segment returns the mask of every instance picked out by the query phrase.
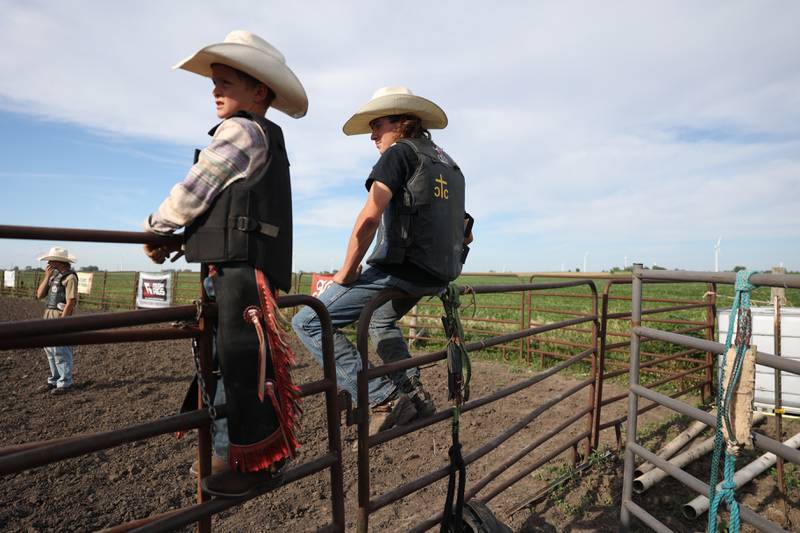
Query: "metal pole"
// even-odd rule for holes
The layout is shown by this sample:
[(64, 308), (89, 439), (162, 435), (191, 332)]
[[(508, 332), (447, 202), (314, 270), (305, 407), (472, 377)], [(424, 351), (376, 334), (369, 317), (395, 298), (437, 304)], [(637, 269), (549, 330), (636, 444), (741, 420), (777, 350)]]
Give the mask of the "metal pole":
[[(523, 329), (529, 329), (533, 317), (532, 310), (532, 291), (527, 291), (527, 309), (526, 322)], [(532, 345), (530, 336), (526, 340), (526, 350), (527, 350), (525, 359), (527, 363), (532, 363), (531, 357)]]
[(70, 316), (58, 320), (34, 319), (12, 322), (6, 322), (0, 323), (0, 339), (14, 339), (31, 338), (62, 333), (94, 331), (121, 327), (194, 319), (196, 314), (196, 306), (178, 306), (164, 308), (130, 311), (115, 313), (100, 313)]
[(106, 301), (106, 287), (107, 283), (108, 271), (106, 270), (103, 274), (103, 280), (102, 291), (100, 301), (100, 308), (103, 310), (107, 310), (109, 306)]
[[(780, 369), (773, 369), (774, 375), (774, 393), (775, 434), (777, 440), (783, 441), (782, 420), (782, 415), (785, 411), (782, 407), (782, 378)], [(779, 295), (774, 296), (774, 355), (780, 358), (782, 353), (781, 336), (781, 300)], [(784, 459), (778, 456), (776, 465), (778, 486), (783, 499), (784, 511), (786, 513), (786, 490), (784, 474)]]
[[(736, 273), (731, 272), (725, 273), (716, 273), (689, 271), (647, 270), (643, 275), (643, 280), (663, 280), (687, 282), (707, 282), (724, 283), (732, 285), (736, 283)], [(777, 274), (763, 273), (761, 274), (753, 274), (750, 278), (751, 283), (758, 286), (762, 286), (792, 288), (800, 288), (800, 275), (792, 274)]]
[[(764, 454), (736, 472), (733, 479), (737, 489), (748, 483), (768, 469), (775, 463), (776, 455), (770, 452)], [(700, 495), (683, 506), (683, 514), (688, 518), (692, 519), (696, 518), (707, 511), (709, 507), (709, 500), (705, 495)], [(789, 439), (782, 444), (792, 447), (796, 447), (800, 446), (800, 432)], [(722, 482), (719, 486), (721, 489)]]
[[(527, 329), (525, 325), (526, 309), (526, 291), (522, 291), (520, 294), (521, 297), (520, 302), (520, 330)], [(527, 344), (527, 341), (523, 339), (520, 339), (519, 344), (519, 360), (522, 361), (524, 360), (525, 345)]]
[[(345, 520), (343, 470), (341, 456), (340, 415), (337, 389), (336, 384), (336, 371), (334, 354), (333, 331), (329, 314), (324, 304), (320, 301), (307, 295), (298, 294), (291, 297), (284, 297), (280, 300), (293, 308), (305, 304), (312, 308), (319, 318), (322, 331), (323, 370), (325, 386), (324, 390), (325, 394), (328, 440), (329, 454), (337, 459), (330, 465), (331, 501), (334, 531), (345, 531)], [(283, 309), (284, 304), (279, 303)]]
[[(707, 325), (706, 338), (711, 341), (715, 341), (716, 309), (716, 283), (708, 283), (709, 289), (707, 293), (708, 306), (706, 310), (706, 323)], [(713, 353), (707, 351), (705, 357), (705, 362), (707, 366), (705, 373), (705, 377), (706, 383), (703, 388), (702, 393), (702, 398), (704, 402), (713, 396), (713, 367), (714, 357)]]
[[(213, 387), (216, 381), (212, 371), (212, 359), (214, 338), (210, 320), (202, 313), (198, 318), (198, 325), (202, 333), (199, 342), (199, 350), (200, 370), (207, 387)], [(211, 452), (212, 448), (211, 435), (211, 426), (214, 422), (210, 420), (208, 424), (204, 424), (197, 429), (198, 441), (198, 456), (199, 470), (197, 478), (197, 503), (201, 504), (208, 499), (202, 489), (201, 482), (203, 478), (211, 474)], [(202, 263), (201, 267), (200, 300), (204, 306), (210, 302), (202, 281), (208, 276), (208, 264)], [(211, 516), (206, 516), (198, 520), (196, 530), (200, 533), (209, 533), (211, 529)], [(202, 388), (198, 386), (197, 401), (198, 409), (204, 409)], [(213, 405), (214, 398), (209, 398)], [(205, 406), (206, 410), (212, 406)]]
[[(689, 348), (693, 348), (720, 354), (724, 352), (724, 344), (710, 341), (703, 339), (676, 334), (666, 331), (643, 327), (636, 327), (635, 332), (641, 336), (651, 340), (660, 340), (677, 344)], [(772, 354), (759, 351), (756, 354), (756, 363), (800, 375), (800, 362), (790, 358), (777, 357)]]
[[(629, 393), (626, 443), (624, 459), (624, 467), (623, 490), (620, 520), (621, 524), (621, 531), (629, 531), (631, 524), (631, 512), (626, 503), (632, 500), (633, 475), (635, 455), (631, 444), (636, 444), (636, 438), (638, 407), (638, 397), (632, 389)], [(640, 326), (641, 321), (642, 279), (642, 264), (636, 263), (633, 268), (632, 289), (631, 323), (632, 327), (630, 357), (630, 376), (629, 381), (630, 385), (638, 385), (639, 381), (640, 345), (640, 337), (633, 328)]]
[(368, 382), (367, 371), (369, 366), (368, 359), (368, 352), (369, 342), (368, 327), (375, 310), (385, 303), (395, 298), (408, 296), (404, 291), (387, 289), (380, 292), (363, 308), (358, 320), (357, 333), (357, 348), (361, 358), (362, 365), (361, 369), (357, 374), (357, 416), (358, 450), (357, 454), (358, 472), (358, 499), (357, 532), (362, 533), (367, 533), (369, 529), (368, 525), (370, 510), (369, 436), (369, 429), (370, 409), (368, 395)]
[(172, 245), (182, 243), (183, 237), (179, 235), (162, 235), (145, 232), (136, 232), (105, 230), (47, 227), (23, 226), (0, 225), (0, 238), (35, 240), (66, 241), (117, 243), (165, 245)]
[[(177, 294), (178, 284), (179, 273), (177, 270), (172, 273), (171, 280), (171, 293), (173, 305), (178, 303), (178, 292)], [(202, 275), (201, 277), (201, 284), (202, 282)]]
[(35, 269), (34, 274), (34, 281), (32, 291), (32, 296), (35, 300), (37, 292), (39, 281), (39, 271)]
[(591, 410), (587, 415), (587, 433), (589, 436), (586, 441), (585, 446), (584, 461), (588, 461), (591, 452), (596, 446), (594, 441), (596, 437), (599, 437), (595, 421), (599, 422), (600, 403), (596, 402), (596, 397), (598, 389), (598, 375), (602, 375), (602, 370), (599, 365), (598, 358), (598, 333), (599, 329), (598, 310), (598, 298), (596, 286), (593, 283), (589, 286), (592, 292), (591, 312), (594, 317), (592, 324), (592, 331), (591, 348), (592, 352), (591, 365), (591, 377), (593, 381), (588, 394), (587, 405)]
[(599, 352), (597, 355), (598, 363), (597, 367), (595, 395), (594, 420), (592, 438), (592, 445), (595, 450), (599, 445), (600, 424), (602, 409), (603, 392), (605, 368), (606, 342), (607, 321), (609, 294), (610, 287), (612, 282), (608, 281), (605, 286), (602, 298), (602, 305), (600, 322), (599, 339)]
[(138, 290), (139, 273), (138, 272), (134, 272), (133, 281), (133, 292), (131, 308), (136, 310), (136, 302)]

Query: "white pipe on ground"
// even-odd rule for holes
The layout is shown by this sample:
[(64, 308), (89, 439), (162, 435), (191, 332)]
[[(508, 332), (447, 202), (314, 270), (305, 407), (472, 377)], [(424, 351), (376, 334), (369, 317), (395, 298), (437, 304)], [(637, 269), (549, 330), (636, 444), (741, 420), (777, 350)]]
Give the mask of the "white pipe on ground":
[[(708, 453), (714, 448), (714, 437), (712, 436), (691, 447), (687, 450), (671, 459), (670, 463), (681, 468)], [(665, 478), (669, 474), (656, 468), (640, 476), (633, 481), (633, 490), (638, 494), (643, 493), (655, 484)], [(753, 424), (763, 421), (767, 416), (759, 412), (753, 414)]]
[[(681, 468), (708, 453), (714, 448), (714, 437), (712, 436), (691, 447), (687, 450), (671, 459), (669, 463)], [(635, 493), (640, 494), (644, 492), (669, 475), (665, 472), (655, 467), (654, 469), (633, 480), (633, 489)]]
[[(701, 421), (694, 421), (682, 432), (671, 441), (664, 446), (656, 455), (665, 460), (669, 459), (682, 449), (693, 439), (703, 431), (708, 425)], [(634, 476), (639, 477), (653, 469), (654, 465), (646, 461), (634, 470)], [(717, 412), (713, 409), (712, 414)]]
[[(734, 474), (734, 482), (738, 488), (748, 483), (757, 476), (765, 471), (776, 463), (776, 455), (772, 453), (766, 453)], [(709, 507), (709, 501), (706, 496), (700, 495), (688, 503), (683, 506), (682, 510), (685, 517), (691, 519), (695, 519), (705, 513)], [(782, 444), (794, 448), (800, 448), (800, 432)]]

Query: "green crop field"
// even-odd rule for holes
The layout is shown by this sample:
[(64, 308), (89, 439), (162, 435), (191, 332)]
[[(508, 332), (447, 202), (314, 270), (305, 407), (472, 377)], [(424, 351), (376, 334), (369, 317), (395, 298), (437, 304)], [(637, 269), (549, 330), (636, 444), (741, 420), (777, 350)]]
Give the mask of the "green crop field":
[[(592, 290), (588, 285), (574, 287), (520, 292), (461, 296), (461, 307), (466, 342), (473, 342), (535, 326), (550, 324), (592, 314)], [(716, 309), (730, 308), (734, 291), (731, 285), (718, 285), (715, 296), (710, 285), (702, 283), (670, 283), (666, 284), (645, 284), (643, 292), (645, 310), (688, 305), (696, 305), (693, 309), (668, 311), (644, 316), (643, 325), (663, 330), (680, 332), (702, 337), (714, 336), (717, 329), (709, 304), (716, 296)], [(592, 340), (592, 321), (482, 350), (480, 356), (536, 368), (540, 368), (589, 348)], [(421, 353), (443, 348), (445, 344), (441, 323), (442, 307), (437, 297), (422, 299), (416, 309), (404, 318), (401, 325), (411, 340), (412, 350)], [(706, 353), (679, 354), (684, 348), (662, 342), (648, 341), (643, 346), (643, 361), (674, 354), (680, 358), (643, 371), (643, 383), (658, 382), (666, 375), (696, 367), (706, 361)], [(606, 351), (607, 367), (611, 370), (625, 367), (629, 358), (629, 317), (609, 319), (607, 326), (607, 341), (609, 345), (620, 344)], [(619, 274), (609, 288), (608, 313), (630, 313), (631, 283), (620, 283), (630, 277)], [(529, 284), (531, 277), (512, 274), (467, 275), (456, 280), (459, 285), (473, 286)], [(769, 305), (770, 288), (758, 288), (752, 294), (753, 305)], [(594, 279), (600, 307), (604, 291), (609, 283), (609, 279)], [(311, 274), (301, 274), (298, 279), (300, 292), (309, 293)], [(561, 279), (539, 276), (532, 279), (535, 284), (574, 280), (574, 277)], [(800, 305), (800, 291), (788, 290), (787, 294), (789, 305)], [(682, 382), (666, 385), (665, 390), (678, 390)], [(576, 372), (584, 374), (591, 368), (587, 364), (578, 368)]]
[[(573, 287), (475, 295), (469, 294), (461, 296), (461, 314), (467, 343), (482, 340), (528, 328), (584, 317), (592, 313), (593, 293), (589, 285)], [(703, 283), (669, 283), (644, 285), (644, 309), (651, 309), (704, 303), (706, 306), (685, 310), (676, 310), (643, 316), (643, 326), (707, 337), (716, 331), (708, 303), (712, 301), (711, 286)], [(519, 340), (515, 340), (481, 351), (482, 356), (538, 369), (591, 348), (593, 321), (588, 321)], [(430, 352), (445, 347), (445, 341), (441, 324), (442, 307), (438, 297), (423, 298), (414, 310), (402, 320), (401, 325), (415, 353)], [(134, 304), (136, 272), (94, 272), (91, 294), (80, 296), (81, 308), (130, 309)], [(619, 344), (607, 351), (607, 368), (624, 368), (628, 358), (630, 319), (626, 316), (608, 320), (606, 338), (609, 345)], [(609, 279), (594, 279), (599, 305), (608, 286), (608, 313), (630, 313), (631, 284), (623, 282), (630, 276), (620, 275), (610, 284)], [(174, 304), (187, 304), (199, 297), (199, 272), (175, 272), (173, 278)], [(517, 285), (531, 283), (531, 277), (512, 274), (463, 275), (456, 284), (471, 287), (493, 285)], [(667, 372), (674, 372), (690, 368), (705, 361), (705, 354), (687, 354), (668, 364), (668, 371), (660, 366), (643, 372), (643, 382), (656, 381)], [(32, 297), (41, 274), (34, 271), (18, 271), (14, 296)], [(643, 360), (681, 352), (683, 348), (666, 343), (649, 341), (643, 347)], [(717, 288), (716, 309), (730, 308), (734, 287), (720, 284)], [(293, 292), (310, 293), (311, 273), (301, 273), (294, 276)], [(752, 294), (753, 305), (769, 305), (770, 288), (758, 288)], [(573, 281), (575, 277), (553, 278), (539, 275), (532, 282), (538, 284)], [(800, 290), (787, 290), (789, 305), (800, 305)], [(588, 363), (576, 369), (580, 374), (589, 371)], [(349, 327), (345, 332), (352, 337), (355, 329)]]

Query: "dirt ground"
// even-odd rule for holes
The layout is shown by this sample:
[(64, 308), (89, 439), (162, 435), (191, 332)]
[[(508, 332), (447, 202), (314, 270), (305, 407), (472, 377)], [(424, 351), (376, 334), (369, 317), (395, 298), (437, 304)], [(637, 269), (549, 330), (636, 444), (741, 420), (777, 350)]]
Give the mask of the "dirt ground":
[[(48, 374), (46, 358), (40, 348), (0, 352), (0, 374), (11, 386), (0, 389), (0, 446), (115, 429), (176, 413), (194, 370), (188, 341), (85, 346), (75, 348), (75, 392), (58, 397), (36, 391)], [(195, 501), (195, 479), (187, 471), (196, 454), (196, 436), (191, 434), (179, 440), (167, 435), (4, 477), (0, 483), (0, 528), (4, 531), (92, 531), (191, 504)], [(618, 524), (622, 461), (614, 448), (614, 431), (605, 431), (602, 440), (613, 452), (587, 474), (565, 485), (544, 502), (509, 513), (565, 471), (562, 466), (569, 454), (528, 476), (490, 502), (490, 507), (516, 531), (616, 531)], [(329, 476), (327, 470), (249, 502), (214, 519), (215, 531), (314, 531), (330, 522)], [(371, 452), (371, 481), (373, 498), (447, 463), (450, 424), (445, 422), (382, 445)], [(552, 395), (578, 382), (568, 377), (554, 376), (522, 392), (462, 415), (461, 435), (466, 453), (494, 437)], [(443, 503), (447, 480), (442, 480), (370, 516), (371, 531), (404, 531), (439, 511)], [(542, 434), (586, 404), (586, 391), (551, 409), (496, 450), (468, 467), (468, 487), (537, 435)], [(669, 478), (636, 501), (677, 531), (704, 531), (704, 518), (691, 523), (681, 518), (679, 507), (694, 495)], [(772, 477), (764, 476), (742, 491), (744, 503), (793, 530), (800, 530), (799, 490), (796, 483), (790, 494), (787, 523)], [(306, 398), (298, 463), (324, 454), (326, 434), (323, 397)], [(532, 375), (529, 370), (478, 360), (474, 365), (472, 397), (476, 398)], [(348, 531), (355, 531), (357, 508), (356, 454), (351, 448), (356, 428), (343, 426), (343, 453)], [(640, 418), (641, 426), (649, 429), (654, 448), (686, 422), (663, 422), (673, 415), (661, 407)], [(32, 301), (0, 299), (0, 321), (32, 319), (41, 316), (41, 304)], [(440, 407), (446, 406), (446, 368), (440, 364), (423, 369), (423, 380)], [(294, 377), (298, 385), (321, 378), (321, 370), (301, 348)], [(623, 400), (605, 409), (603, 419), (623, 415), (627, 405)], [(551, 442), (537, 450), (521, 464), (529, 464), (556, 447)], [(580, 422), (555, 439), (559, 444), (586, 428)], [(689, 470), (701, 479), (708, 470), (707, 459)], [(606, 396), (624, 391), (609, 383)], [(793, 434), (800, 430), (797, 422), (786, 429)]]

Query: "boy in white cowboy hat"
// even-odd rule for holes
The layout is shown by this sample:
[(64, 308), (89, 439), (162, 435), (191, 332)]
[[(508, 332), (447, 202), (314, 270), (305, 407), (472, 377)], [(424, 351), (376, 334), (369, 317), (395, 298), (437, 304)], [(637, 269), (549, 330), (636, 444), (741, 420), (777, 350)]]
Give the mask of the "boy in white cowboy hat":
[[(264, 117), (271, 106), (297, 119), (305, 115), (308, 103), (305, 91), (279, 51), (258, 36), (244, 30), (229, 33), (223, 42), (206, 46), (174, 67), (210, 77), (217, 117), (223, 121), (211, 130), (212, 142), (200, 152), (185, 179), (173, 187), (168, 197), (145, 222), (145, 230), (166, 235), (184, 226), (186, 260), (209, 264), (210, 284), (218, 305), (216, 345), (227, 403), (228, 463), (230, 470), (218, 472), (202, 481), (206, 492), (223, 496), (241, 496), (269, 479), (296, 450), (297, 389), (292, 385), (289, 370), (292, 356), (275, 323), (274, 289), (291, 289), (292, 231), (291, 191), (288, 160), (281, 128)], [(162, 263), (175, 250), (164, 246), (145, 246), (145, 253), (155, 262)], [(215, 442), (216, 454), (225, 454)]]
[[(65, 248), (53, 247), (46, 253), (37, 259), (48, 262), (46, 267), (44, 276), (37, 290), (37, 299), (47, 298), (44, 319), (68, 317), (73, 313), (78, 298), (77, 285), (77, 275), (70, 265), (76, 260)], [(46, 384), (39, 388), (42, 392), (47, 391), (55, 395), (65, 394), (72, 389), (73, 359), (73, 350), (71, 346), (44, 347), (49, 362), (50, 374)]]
[[(465, 247), (472, 236), (465, 237), (464, 178), (457, 164), (432, 141), (428, 130), (446, 128), (447, 116), (435, 103), (413, 94), (406, 87), (386, 87), (375, 92), (374, 96), (345, 123), (343, 130), (346, 135), (369, 134), (381, 155), (365, 183), (369, 196), (355, 222), (343, 265), (333, 278), (334, 283), (319, 296), (328, 309), (335, 329), (357, 320), (363, 307), (383, 288), (403, 289), (409, 296), (389, 302), (374, 312), (369, 331), (379, 357), (386, 363), (411, 357), (396, 322), (414, 306), (422, 296), (437, 293), (461, 273)], [(374, 379), (369, 382), (370, 434), (435, 413), (435, 405), (419, 380), (419, 368), (412, 368)], [(361, 369), (361, 359), (357, 350), (340, 331), (334, 331), (334, 346), (340, 386), (356, 399), (356, 373)], [(317, 359), (321, 361), (321, 328), (318, 317), (304, 308), (292, 319), (293, 327), (304, 344)], [(378, 237), (372, 254), (367, 261), (370, 267), (362, 273), (360, 264), (377, 231)]]

